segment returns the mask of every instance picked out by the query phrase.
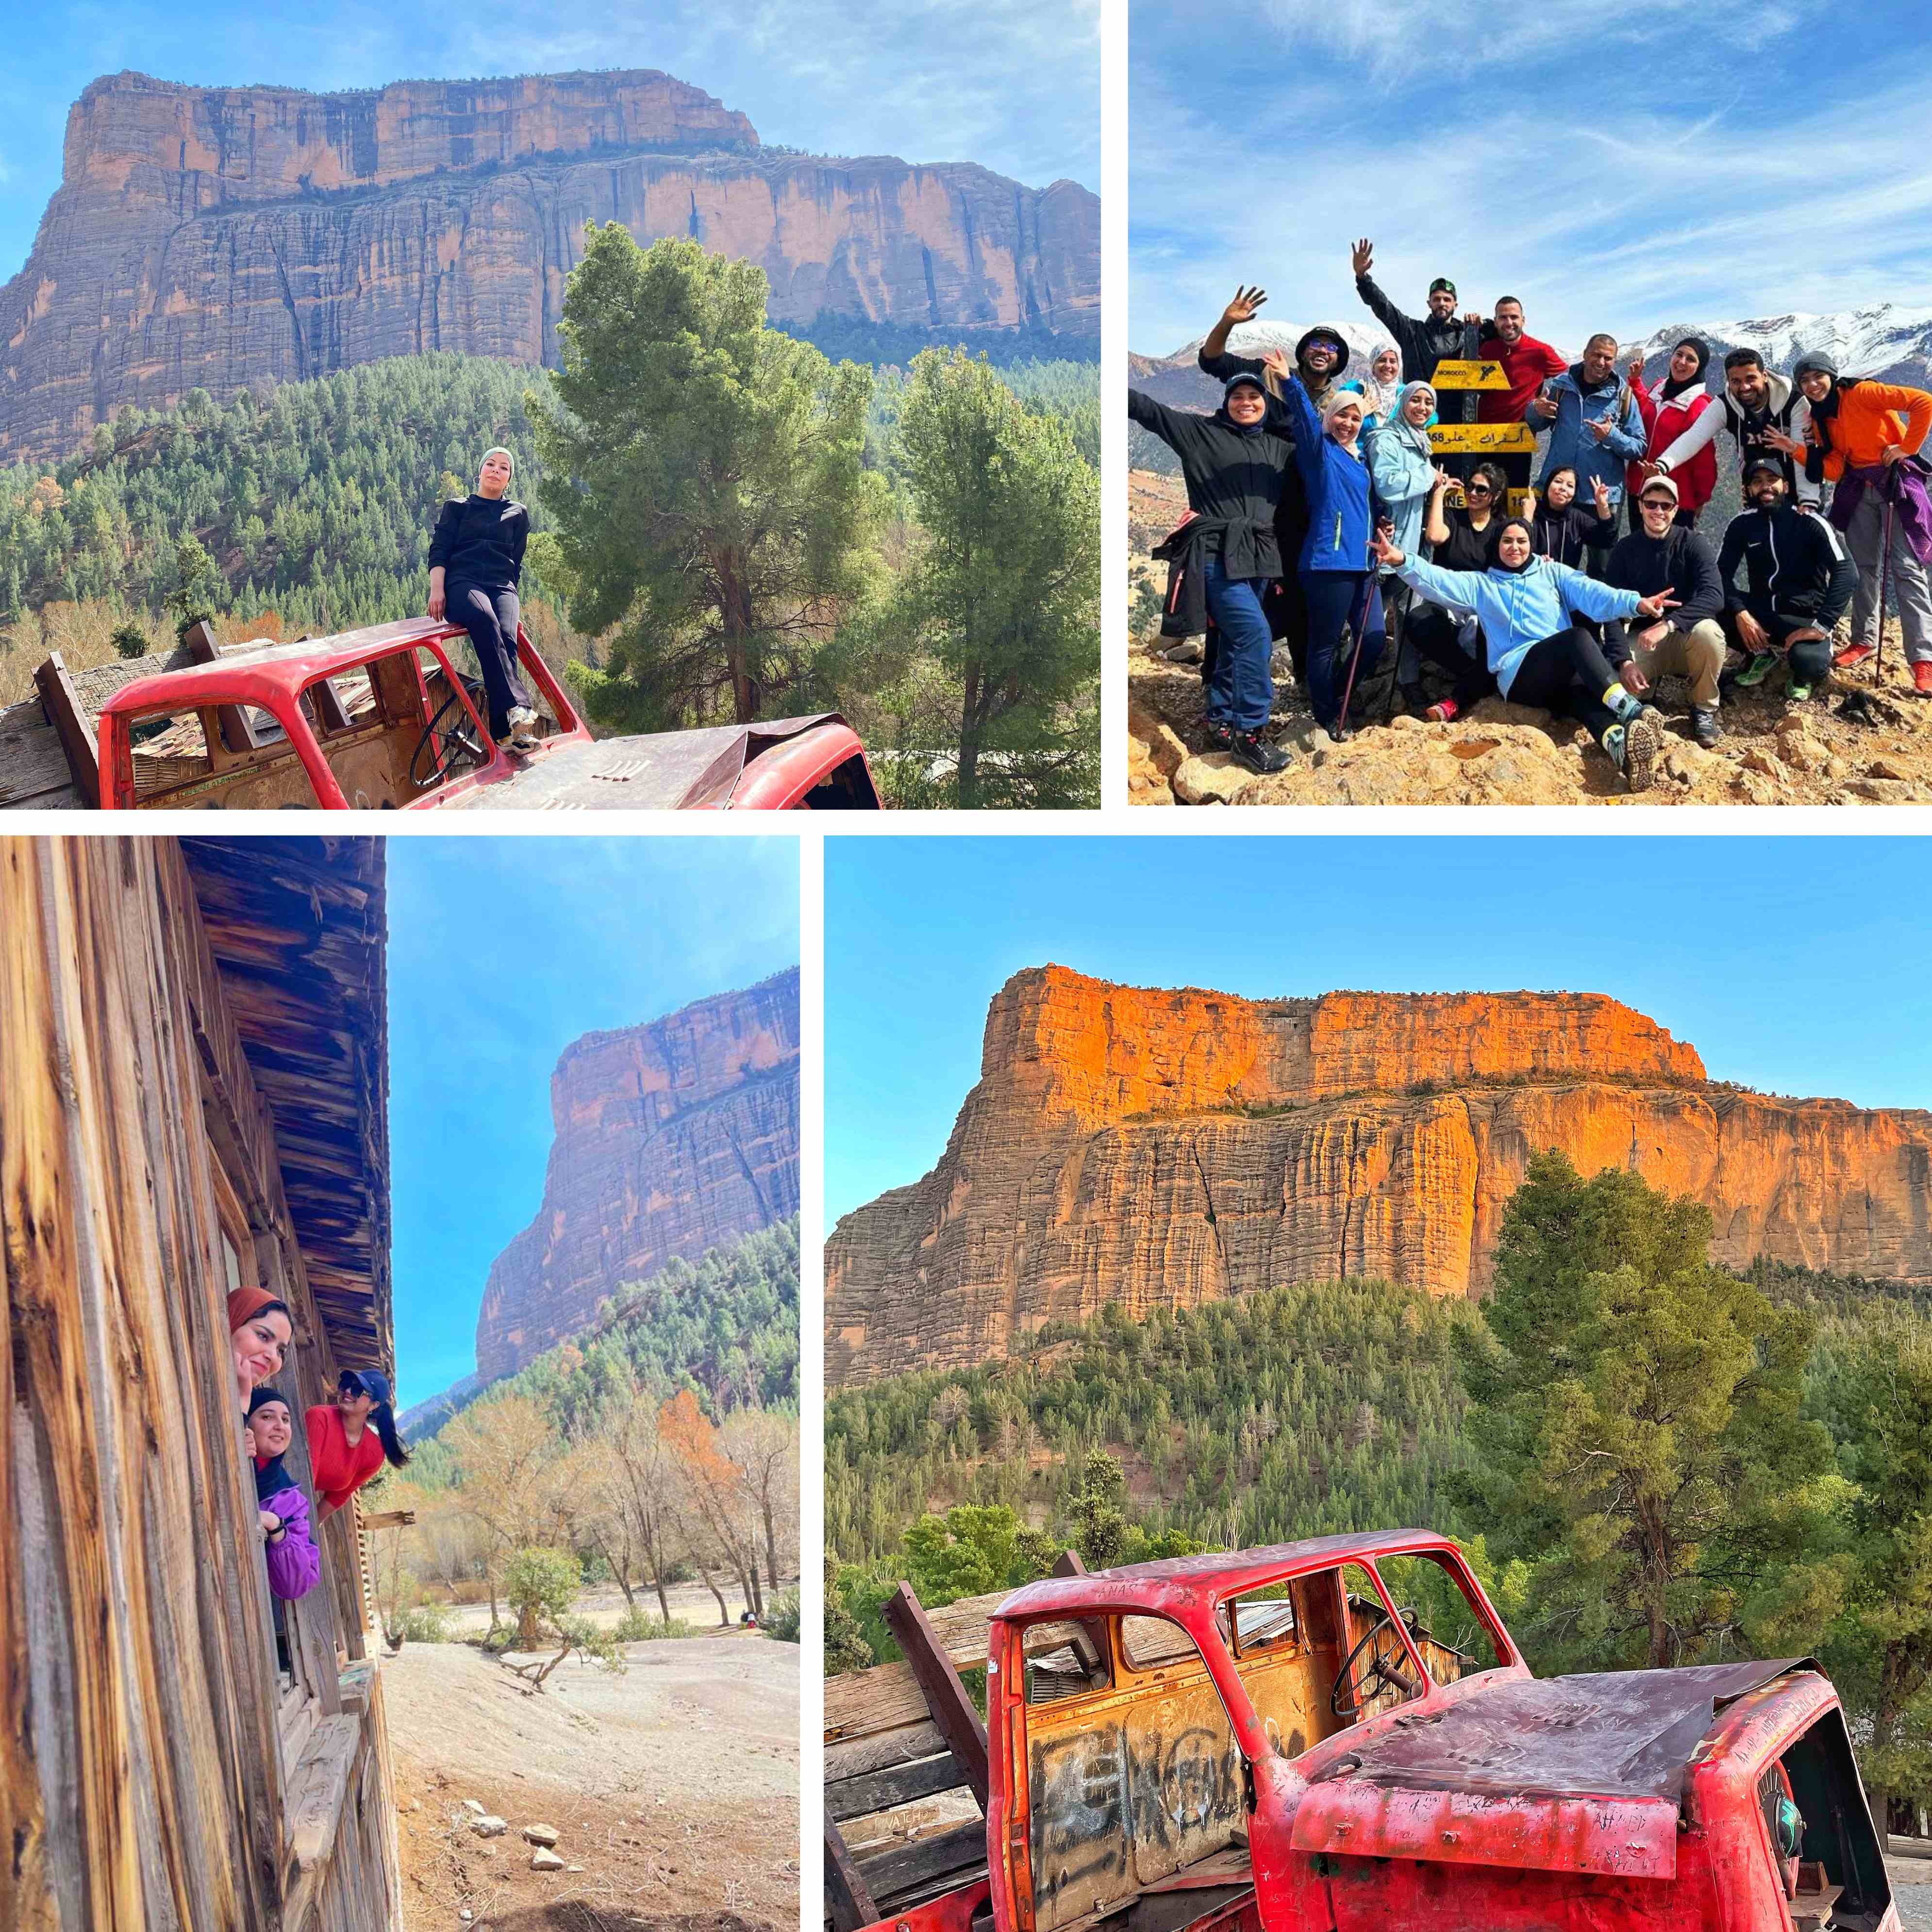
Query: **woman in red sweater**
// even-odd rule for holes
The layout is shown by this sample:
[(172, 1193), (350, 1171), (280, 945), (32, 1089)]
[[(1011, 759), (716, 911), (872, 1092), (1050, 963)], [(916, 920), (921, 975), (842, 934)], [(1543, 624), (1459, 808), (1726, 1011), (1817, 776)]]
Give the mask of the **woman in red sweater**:
[[(1628, 370), (1628, 384), (1646, 426), (1648, 459), (1654, 461), (1695, 422), (1715, 399), (1702, 386), (1709, 356), (1708, 347), (1701, 339), (1691, 336), (1676, 344), (1664, 379), (1654, 392), (1645, 386), (1642, 350), (1633, 355)], [(1708, 444), (1671, 474), (1679, 488), (1680, 506), (1673, 521), (1680, 525), (1694, 526), (1700, 512), (1714, 494), (1718, 473), (1715, 445)], [(1633, 532), (1641, 527), (1639, 500), (1647, 472), (1646, 463), (1636, 460), (1627, 466), (1627, 494)]]
[(379, 1370), (344, 1370), (334, 1402), (309, 1408), (304, 1418), (320, 1521), (345, 1505), (354, 1492), (377, 1473), (385, 1460), (400, 1468), (408, 1460), (396, 1430), (387, 1379)]

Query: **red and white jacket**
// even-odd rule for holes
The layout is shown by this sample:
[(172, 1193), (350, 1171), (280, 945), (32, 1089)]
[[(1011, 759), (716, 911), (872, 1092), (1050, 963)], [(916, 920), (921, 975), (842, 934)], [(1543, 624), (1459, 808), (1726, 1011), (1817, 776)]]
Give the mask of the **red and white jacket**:
[[(1647, 459), (1655, 460), (1692, 426), (1717, 399), (1709, 391), (1701, 388), (1683, 390), (1670, 400), (1661, 400), (1662, 377), (1655, 392), (1646, 388), (1640, 373), (1629, 376), (1629, 386), (1642, 418), (1647, 434)], [(1713, 443), (1707, 442), (1671, 475), (1678, 489), (1680, 508), (1694, 512), (1700, 510), (1714, 495), (1718, 475), (1717, 452)], [(1640, 493), (1645, 476), (1642, 464), (1634, 462), (1627, 467), (1626, 485), (1634, 500)]]

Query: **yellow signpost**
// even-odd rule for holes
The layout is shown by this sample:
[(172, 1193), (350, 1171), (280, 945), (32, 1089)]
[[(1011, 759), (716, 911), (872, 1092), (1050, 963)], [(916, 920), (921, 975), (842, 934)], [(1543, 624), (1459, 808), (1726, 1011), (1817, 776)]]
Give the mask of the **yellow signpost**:
[[(1438, 455), (1534, 453), (1535, 434), (1527, 423), (1438, 423), (1430, 431), (1432, 449)], [(1510, 385), (1500, 362), (1490, 358), (1445, 359), (1437, 364), (1431, 385), (1439, 392), (1506, 392)], [(1532, 496), (1528, 490), (1512, 490), (1508, 493), (1508, 510), (1512, 514), (1526, 514)], [(1450, 494), (1460, 502), (1462, 492), (1454, 488)]]

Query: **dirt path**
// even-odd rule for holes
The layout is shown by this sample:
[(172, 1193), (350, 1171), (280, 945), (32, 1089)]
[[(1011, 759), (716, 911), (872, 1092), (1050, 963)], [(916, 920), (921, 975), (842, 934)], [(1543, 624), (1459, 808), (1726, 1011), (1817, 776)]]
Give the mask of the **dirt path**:
[[(799, 1649), (755, 1634), (628, 1646), (622, 1677), (568, 1661), (533, 1696), (494, 1661), (464, 1644), (410, 1645), (382, 1668), (398, 1810), (406, 1932), (753, 1932), (796, 1924), (799, 1914)], [(524, 1826), (554, 1826), (563, 1871), (533, 1870)], [(470, 1829), (466, 1799), (506, 1821), (507, 1833), (485, 1839)]]
[[(700, 1631), (710, 1632), (719, 1628), (718, 1600), (700, 1582), (668, 1585), (665, 1593), (672, 1617), (688, 1622)], [(628, 1608), (621, 1591), (613, 1583), (587, 1587), (573, 1602), (571, 1611), (606, 1629), (615, 1624)], [(451, 1634), (458, 1637), (484, 1635), (489, 1626), (489, 1605), (484, 1602), (454, 1606), (449, 1612)], [(653, 1619), (660, 1614), (657, 1594), (654, 1588), (643, 1588), (637, 1592), (638, 1606)], [(736, 1588), (726, 1588), (726, 1602), (734, 1624), (743, 1604)], [(767, 1607), (784, 1588), (796, 1587), (795, 1581), (766, 1594)]]
[[(1807, 703), (1790, 705), (1781, 670), (1756, 692), (1734, 691), (1724, 700), (1722, 743), (1708, 752), (1690, 740), (1682, 680), (1662, 680), (1658, 698), (1666, 714), (1666, 747), (1654, 787), (1634, 797), (1580, 726), (1492, 698), (1450, 725), (1402, 716), (1335, 746), (1315, 724), (1304, 692), (1284, 674), (1278, 681), (1271, 735), (1292, 760), (1285, 772), (1262, 779), (1206, 748), (1198, 650), (1143, 637), (1129, 652), (1130, 798), (1141, 804), (1587, 804), (1642, 807), (1680, 803), (1865, 805), (1932, 800), (1932, 700), (1914, 694), (1897, 624), (1888, 622), (1882, 680), (1869, 665), (1834, 674)], [(1144, 545), (1177, 520), (1186, 503), (1178, 480), (1138, 471), (1130, 478), (1133, 578), (1165, 590), (1165, 568), (1144, 555)]]

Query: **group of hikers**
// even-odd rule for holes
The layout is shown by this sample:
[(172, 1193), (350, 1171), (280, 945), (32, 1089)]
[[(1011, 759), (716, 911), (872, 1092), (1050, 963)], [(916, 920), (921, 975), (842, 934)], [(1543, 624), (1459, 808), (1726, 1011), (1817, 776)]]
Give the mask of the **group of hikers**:
[[(1370, 242), (1352, 247), (1357, 292), (1394, 339), (1372, 353), (1367, 376), (1349, 376), (1350, 346), (1339, 329), (1318, 326), (1258, 359), (1228, 352), (1229, 332), (1259, 312), (1266, 292), (1242, 286), (1200, 346), (1198, 366), (1225, 386), (1212, 416), (1174, 409), (1130, 389), (1130, 416), (1174, 451), (1186, 479), (1190, 514), (1154, 554), (1170, 567), (1162, 634), (1208, 638), (1202, 670), (1208, 742), (1259, 774), (1283, 770), (1288, 754), (1262, 736), (1274, 707), (1274, 642), (1284, 640), (1318, 724), (1337, 742), (1403, 700), (1435, 722), (1451, 720), (1489, 692), (1582, 722), (1634, 791), (1649, 785), (1664, 739), (1656, 680), (1684, 679), (1693, 736), (1707, 748), (1718, 742), (1724, 689), (1760, 687), (1781, 664), (1792, 704), (1877, 651), (1882, 583), (1889, 564), (1916, 689), (1932, 696), (1932, 466), (1922, 450), (1932, 424), (1932, 392), (1842, 374), (1828, 355), (1801, 356), (1788, 378), (1742, 346), (1724, 357), (1721, 388), (1706, 387), (1711, 350), (1694, 335), (1679, 340), (1654, 386), (1610, 334), (1593, 334), (1576, 363), (1526, 333), (1522, 302), (1504, 296), (1489, 316), (1459, 312), (1455, 284), (1437, 277), (1421, 317), (1402, 315), (1372, 279)], [(1438, 458), (1431, 428), (1473, 421), (1548, 434), (1533, 491), (1532, 448)], [(1717, 491), (1720, 435), (1735, 446), (1744, 506), (1714, 547), (1696, 525)], [(1444, 361), (1498, 363), (1501, 382), (1437, 391), (1432, 381)], [(1447, 693), (1423, 707), (1424, 666)], [(1834, 653), (1834, 631), (1849, 609), (1852, 639)]]
[(352, 1495), (388, 1463), (401, 1468), (408, 1460), (396, 1427), (387, 1378), (374, 1368), (342, 1371), (334, 1402), (308, 1407), (303, 1418), (317, 1507), (312, 1524), (310, 1499), (284, 1462), (293, 1438), (292, 1406), (269, 1379), (280, 1371), (293, 1339), (293, 1319), (287, 1304), (260, 1286), (243, 1286), (227, 1294), (226, 1310), (238, 1401), (244, 1415), (244, 1441), (254, 1470), (258, 1515), (284, 1670), (289, 1666), (280, 1605), (305, 1596), (320, 1578), (320, 1559), (313, 1527), (347, 1504)]

